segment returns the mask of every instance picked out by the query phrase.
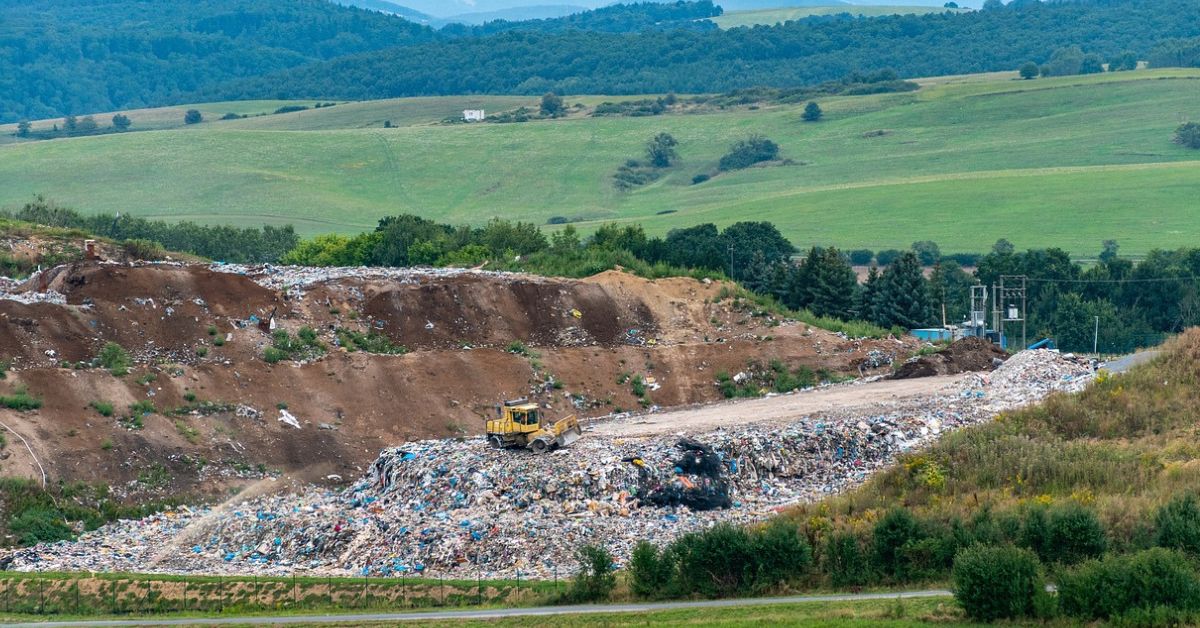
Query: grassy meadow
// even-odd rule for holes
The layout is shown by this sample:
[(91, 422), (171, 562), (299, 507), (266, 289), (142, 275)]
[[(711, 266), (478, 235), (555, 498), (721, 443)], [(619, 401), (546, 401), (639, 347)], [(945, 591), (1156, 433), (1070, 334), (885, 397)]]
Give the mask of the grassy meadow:
[[(1096, 254), (1103, 239), (1117, 238), (1125, 255), (1193, 243), (1200, 153), (1171, 143), (1172, 130), (1184, 119), (1200, 119), (1200, 70), (1159, 70), (1020, 81), (1011, 73), (928, 79), (918, 92), (820, 99), (826, 118), (814, 124), (801, 121), (802, 104), (703, 110), (655, 117), (588, 117), (585, 109), (564, 119), (514, 124), (440, 124), (466, 107), (483, 107), (492, 112), (537, 102), (529, 97), (418, 98), (343, 104), (329, 108), (125, 134), (0, 145), (0, 206), (14, 206), (40, 193), (83, 211), (128, 212), (143, 216), (248, 225), (294, 223), (303, 234), (368, 230), (383, 216), (409, 211), (442, 221), (480, 223), (496, 216), (544, 223), (555, 215), (572, 219), (585, 231), (607, 221), (641, 222), (653, 233), (707, 221), (723, 225), (746, 219), (774, 221), (796, 245), (831, 244), (846, 248), (904, 248), (916, 240), (935, 239), (945, 251), (983, 251), (1002, 236), (1022, 247), (1059, 246), (1077, 254)], [(612, 175), (627, 159), (640, 158), (646, 141), (662, 130), (678, 138), (680, 161), (654, 183), (624, 193), (613, 186)], [(755, 132), (777, 141), (790, 164), (721, 174), (702, 184), (692, 184), (694, 175), (712, 172), (730, 144)], [(136, 128), (183, 117), (183, 106), (166, 113), (129, 114)], [(246, 112), (274, 110), (284, 102), (237, 103)], [(567, 97), (568, 105), (595, 106), (606, 97)], [(200, 106), (212, 112), (232, 110), (233, 103)]]
[(883, 5), (834, 5), (828, 6), (793, 7), (728, 12), (721, 16), (710, 19), (723, 29), (759, 25), (772, 25), (814, 16), (823, 16), (845, 14), (866, 17), (875, 17), (893, 15), (920, 14), (950, 11), (962, 11), (962, 9), (947, 9), (941, 6)]

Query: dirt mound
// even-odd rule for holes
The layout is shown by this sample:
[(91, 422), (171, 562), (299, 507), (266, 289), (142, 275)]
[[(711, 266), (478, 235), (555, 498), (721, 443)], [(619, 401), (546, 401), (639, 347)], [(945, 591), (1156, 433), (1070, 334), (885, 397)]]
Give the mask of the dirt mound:
[(1004, 350), (985, 339), (974, 337), (968, 337), (956, 341), (938, 353), (916, 356), (903, 363), (893, 376), (894, 379), (905, 379), (971, 372), (992, 370), (1009, 357)]

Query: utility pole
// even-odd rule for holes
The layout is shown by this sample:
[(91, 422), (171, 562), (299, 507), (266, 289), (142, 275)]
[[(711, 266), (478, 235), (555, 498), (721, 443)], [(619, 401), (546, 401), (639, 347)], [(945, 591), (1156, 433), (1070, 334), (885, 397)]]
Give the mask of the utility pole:
[(734, 245), (729, 243), (728, 248), (730, 263), (730, 275), (729, 273), (730, 280), (736, 281), (734, 274)]
[(1094, 340), (1093, 347), (1093, 354), (1098, 354), (1098, 337), (1099, 317), (1095, 316)]

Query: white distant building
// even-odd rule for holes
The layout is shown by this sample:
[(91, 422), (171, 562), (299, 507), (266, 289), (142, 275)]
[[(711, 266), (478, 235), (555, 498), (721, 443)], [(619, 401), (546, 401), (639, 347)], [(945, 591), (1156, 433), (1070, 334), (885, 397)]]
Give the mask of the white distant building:
[(467, 122), (477, 122), (482, 121), (486, 118), (485, 110), (481, 109), (469, 109), (463, 111), (463, 119)]

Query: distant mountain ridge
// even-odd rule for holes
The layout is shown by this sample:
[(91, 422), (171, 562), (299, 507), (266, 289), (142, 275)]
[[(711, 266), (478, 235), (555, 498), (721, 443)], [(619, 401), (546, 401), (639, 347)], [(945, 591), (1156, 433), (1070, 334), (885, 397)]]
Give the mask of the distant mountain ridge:
[(336, 4), (354, 7), (396, 15), (407, 20), (423, 24), (427, 24), (434, 20), (433, 16), (387, 0), (329, 0)]

